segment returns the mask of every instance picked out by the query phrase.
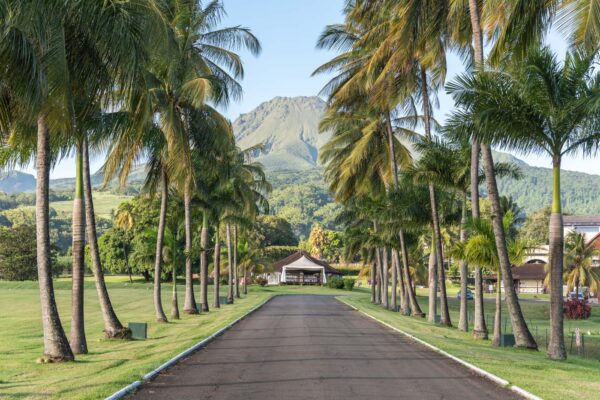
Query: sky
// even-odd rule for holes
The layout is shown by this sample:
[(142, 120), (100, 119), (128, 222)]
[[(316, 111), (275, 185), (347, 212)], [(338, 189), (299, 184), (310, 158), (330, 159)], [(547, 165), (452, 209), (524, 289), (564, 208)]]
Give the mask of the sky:
[[(261, 103), (269, 100), (276, 96), (316, 96), (327, 80), (327, 76), (311, 77), (312, 71), (318, 66), (332, 58), (335, 54), (327, 51), (316, 49), (315, 45), (319, 35), (327, 24), (343, 22), (342, 9), (345, 0), (223, 0), (227, 13), (222, 26), (240, 25), (250, 28), (259, 39), (262, 46), (262, 52), (257, 58), (245, 52), (240, 52), (244, 62), (245, 74), (242, 84), (244, 89), (244, 96), (240, 102), (232, 104), (222, 112), (233, 121), (241, 113), (249, 112)], [(562, 168), (589, 173), (600, 174), (600, 163), (595, 159), (585, 159), (579, 156), (565, 158)], [(74, 177), (74, 158), (68, 158), (59, 163), (50, 174), (52, 178)], [(435, 111), (438, 119), (443, 121), (444, 117), (454, 107), (451, 98), (442, 92), (439, 96), (440, 108)], [(533, 166), (551, 167), (550, 158), (542, 156), (514, 154)], [(461, 62), (456, 56), (451, 54), (448, 61), (448, 81), (464, 70)], [(553, 32), (548, 36), (548, 42), (558, 54), (564, 54), (566, 47), (564, 40), (557, 33)], [(92, 172), (101, 167), (103, 161), (102, 157), (97, 157), (92, 160)], [(24, 171), (35, 174), (34, 168), (30, 167)]]

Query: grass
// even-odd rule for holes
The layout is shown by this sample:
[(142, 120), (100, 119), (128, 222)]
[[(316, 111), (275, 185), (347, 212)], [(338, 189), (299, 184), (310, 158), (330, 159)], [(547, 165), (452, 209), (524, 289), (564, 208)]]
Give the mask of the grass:
[[(564, 362), (549, 361), (544, 351), (534, 351), (511, 348), (500, 348), (492, 347), (489, 341), (479, 341), (473, 340), (470, 333), (461, 332), (456, 329), (432, 325), (424, 320), (400, 315), (370, 303), (370, 295), (344, 296), (342, 300), (371, 315), (434, 345), (452, 354), (511, 382), (547, 400), (588, 397), (600, 392), (600, 364), (599, 360), (570, 357)], [(549, 305), (533, 303), (522, 303), (524, 314), (528, 320), (548, 324), (547, 309)], [(593, 317), (587, 321), (579, 321), (582, 325), (598, 333), (600, 329), (600, 317), (592, 312)], [(449, 305), (454, 324), (458, 323), (458, 302), (454, 299), (449, 299)], [(493, 310), (493, 303), (485, 303), (486, 312), (491, 314)], [(420, 297), (419, 302), (424, 309), (428, 298)]]
[[(93, 194), (95, 214), (99, 217), (110, 218), (112, 212), (116, 212), (119, 205), (121, 203), (132, 198), (131, 196), (115, 194), (108, 192), (102, 192), (94, 191)], [(72, 212), (73, 204), (73, 200), (68, 200), (62, 201), (51, 202), (50, 207), (54, 208), (58, 213), (63, 215), (66, 214), (70, 215)]]
[[(154, 323), (151, 285), (140, 283), (131, 284), (113, 278), (109, 284), (111, 298), (122, 322), (149, 322), (149, 339), (144, 341), (107, 340), (103, 338), (101, 317), (93, 282), (88, 281), (85, 285), (86, 332), (90, 354), (77, 356), (77, 362), (45, 365), (36, 363), (36, 359), (42, 355), (42, 346), (39, 295), (36, 282), (0, 282), (0, 303), (3, 307), (0, 316), (0, 397), (41, 399), (58, 398), (96, 399), (105, 397), (142, 376), (182, 351), (239, 317), (271, 295), (268, 291), (252, 291), (233, 305), (224, 305), (221, 309), (197, 316), (182, 315), (182, 319), (165, 324)], [(66, 280), (61, 279), (56, 282), (56, 297), (63, 324), (68, 334), (70, 327), (70, 283)], [(164, 285), (163, 301), (167, 314), (170, 309), (170, 285)]]
[[(131, 285), (125, 276), (108, 276), (107, 281), (112, 300), (122, 322), (149, 322), (149, 339), (144, 341), (107, 340), (103, 338), (101, 317), (92, 278), (86, 278), (85, 289), (86, 332), (90, 354), (78, 356), (74, 363), (44, 365), (35, 363), (43, 352), (37, 282), (0, 282), (0, 303), (3, 307), (0, 317), (0, 397), (41, 399), (58, 398), (98, 399), (103, 398), (140, 377), (187, 348), (203, 339), (275, 294), (332, 294), (377, 317), (536, 394), (546, 399), (559, 399), (600, 392), (600, 363), (596, 360), (585, 360), (575, 357), (561, 363), (549, 361), (544, 353), (504, 348), (493, 348), (489, 342), (474, 341), (469, 334), (460, 332), (455, 329), (431, 325), (425, 321), (399, 315), (371, 304), (368, 288), (361, 288), (352, 292), (311, 286), (273, 286), (263, 287), (251, 286), (249, 294), (232, 305), (223, 305), (221, 309), (197, 316), (182, 315), (182, 319), (165, 324), (155, 324), (152, 300), (152, 286), (139, 278)], [(70, 281), (67, 277), (55, 280), (56, 296), (64, 327), (68, 333), (70, 326)], [(547, 304), (522, 303), (527, 319), (547, 324)], [(163, 304), (168, 315), (170, 309), (171, 285), (163, 284)], [(580, 323), (595, 331), (600, 331), (600, 317), (594, 313), (592, 319)], [(450, 308), (453, 320), (457, 322), (458, 302), (450, 297)], [(493, 313), (493, 302), (485, 304), (487, 313)], [(183, 286), (179, 286), (179, 299), (182, 306)], [(425, 307), (427, 299), (421, 296), (418, 301)]]

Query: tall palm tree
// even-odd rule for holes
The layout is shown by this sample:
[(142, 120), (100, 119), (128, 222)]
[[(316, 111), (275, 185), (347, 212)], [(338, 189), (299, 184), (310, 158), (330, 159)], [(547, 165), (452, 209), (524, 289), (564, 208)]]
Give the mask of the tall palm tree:
[[(151, 39), (154, 25), (147, 25), (149, 15), (159, 9), (142, 3), (130, 4), (109, 4), (90, 1), (72, 2), (51, 1), (19, 1), (3, 2), (1, 6), (2, 20), (1, 54), (4, 67), (1, 78), (3, 90), (10, 100), (2, 104), (3, 131), (17, 136), (37, 132), (37, 161), (38, 171), (36, 209), (38, 265), (44, 336), (45, 357), (54, 361), (73, 360), (56, 308), (51, 279), (51, 265), (49, 255), (48, 222), (48, 184), (50, 163), (55, 146), (51, 146), (50, 130), (54, 144), (65, 138), (62, 134), (72, 134), (78, 122), (74, 110), (71, 93), (74, 83), (99, 83), (94, 80), (99, 62), (109, 69), (112, 80), (101, 85), (104, 90), (117, 85), (125, 90), (131, 78), (131, 58), (144, 62), (143, 49), (146, 43), (145, 38)], [(75, 308), (81, 310), (80, 285), (76, 284)], [(98, 56), (95, 63), (88, 62), (81, 54), (90, 54), (90, 48)], [(90, 93), (94, 98), (91, 104), (103, 96), (102, 89)], [(145, 37), (141, 37), (136, 33), (144, 31), (144, 27), (149, 28)], [(78, 331), (83, 324), (76, 323)]]
[[(553, 168), (553, 192), (550, 230), (551, 304), (552, 334), (550, 338), (549, 356), (554, 359), (563, 359), (567, 356), (564, 347), (562, 312), (563, 235), (562, 211), (560, 193), (560, 173), (562, 156), (577, 151), (591, 152), (595, 150), (599, 137), (597, 123), (598, 80), (592, 66), (595, 54), (587, 54), (576, 51), (567, 53), (564, 63), (560, 64), (547, 47), (530, 52), (521, 65), (514, 66), (508, 74), (495, 71), (490, 71), (475, 78), (461, 78), (453, 91), (461, 103), (469, 107), (469, 112), (480, 129), (481, 136), (493, 143), (527, 152), (532, 151), (543, 152), (551, 156)], [(512, 105), (510, 112), (501, 108), (508, 104)]]

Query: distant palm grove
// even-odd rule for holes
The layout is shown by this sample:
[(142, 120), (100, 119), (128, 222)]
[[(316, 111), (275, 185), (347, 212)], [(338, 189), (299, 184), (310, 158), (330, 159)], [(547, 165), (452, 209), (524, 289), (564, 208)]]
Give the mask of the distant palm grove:
[[(539, 246), (549, 245), (546, 285), (550, 296), (550, 331), (545, 351), (552, 360), (566, 360), (563, 315), (563, 287), (599, 289), (600, 276), (590, 265), (595, 254), (576, 236), (564, 238), (561, 158), (571, 154), (596, 155), (600, 141), (600, 76), (597, 71), (600, 16), (596, 3), (582, 0), (542, 1), (512, 0), (455, 1), (345, 0), (343, 23), (325, 26), (316, 47), (337, 53), (312, 73), (330, 78), (320, 94), (328, 101), (319, 129), (332, 137), (319, 151), (328, 194), (318, 176), (305, 173), (278, 173), (276, 184), (292, 183), (273, 196), (268, 174), (253, 158), (266, 144), (241, 149), (236, 143), (231, 123), (219, 110), (242, 98), (243, 63), (239, 51), (258, 57), (262, 46), (249, 27), (222, 27), (225, 8), (221, 0), (0, 0), (0, 162), (6, 171), (36, 163), (36, 195), (0, 196), (0, 230), (0, 279), (38, 279), (44, 347), (41, 362), (67, 362), (101, 344), (87, 342), (84, 302), (85, 271), (92, 269), (106, 339), (127, 340), (132, 337), (112, 301), (105, 273), (141, 275), (152, 284), (153, 316), (145, 316), (163, 324), (184, 314), (203, 314), (246, 295), (250, 283), (263, 283), (272, 263), (301, 248), (330, 262), (358, 264), (373, 302), (393, 311), (471, 332), (474, 340), (492, 339), (492, 346), (502, 345), (502, 303), (506, 308), (516, 346), (537, 351), (539, 345), (526, 322), (511, 271)], [(105, 188), (116, 180), (122, 189), (139, 164), (145, 164), (143, 185), (137, 195), (121, 203), (109, 219), (97, 217), (89, 158), (105, 157), (101, 171)], [(553, 174), (534, 183), (523, 181), (523, 168), (509, 160), (493, 160), (492, 148), (548, 155)], [(67, 198), (49, 191), (50, 171), (58, 161), (74, 155), (75, 189)], [(71, 294), (70, 332), (65, 332), (55, 297), (54, 280), (66, 264), (70, 276)], [(497, 276), (494, 326), (487, 326), (484, 308), (484, 275)], [(555, 54), (544, 42), (550, 28), (556, 24), (569, 43), (567, 54)], [(434, 117), (439, 91), (450, 93), (456, 105), (444, 123)], [(447, 290), (451, 277), (460, 283), (459, 321), (451, 320)], [(50, 200), (72, 200), (71, 225), (55, 217)], [(452, 52), (459, 54), (467, 71), (447, 82), (447, 57)], [(172, 284), (171, 310), (163, 309), (161, 283)], [(588, 187), (579, 187), (565, 202), (589, 200)], [(428, 287), (427, 304), (419, 304), (417, 284)], [(470, 283), (474, 286), (474, 308), (472, 316), (467, 303)], [(508, 188), (526, 193), (516, 200), (507, 195)], [(182, 277), (183, 303), (179, 304), (178, 277)], [(540, 201), (546, 207), (524, 217)], [(15, 204), (35, 206), (29, 215)], [(35, 250), (23, 245), (35, 241)]]

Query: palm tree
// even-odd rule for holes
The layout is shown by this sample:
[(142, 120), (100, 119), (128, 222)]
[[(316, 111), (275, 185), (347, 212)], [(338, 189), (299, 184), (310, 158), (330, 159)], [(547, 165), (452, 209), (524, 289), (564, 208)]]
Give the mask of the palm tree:
[[(567, 356), (564, 347), (562, 305), (563, 243), (563, 229), (560, 190), (560, 173), (562, 156), (577, 151), (591, 152), (595, 150), (598, 138), (596, 102), (600, 83), (592, 67), (596, 55), (569, 51), (562, 66), (547, 47), (530, 52), (521, 65), (513, 66), (509, 73), (490, 71), (473, 78), (461, 77), (451, 89), (458, 101), (468, 108), (468, 112), (478, 126), (480, 135), (487, 141), (526, 152), (534, 151), (547, 153), (551, 158), (553, 167), (553, 193), (550, 226), (550, 238), (549, 263), (551, 267), (551, 333), (548, 352), (552, 359), (563, 359)], [(507, 300), (512, 296), (509, 291)], [(504, 109), (509, 104), (510, 110)]]
[[(107, 89), (118, 85), (125, 90), (132, 77), (132, 58), (143, 62), (145, 41), (136, 34), (148, 27), (146, 39), (152, 40), (155, 24), (146, 25), (151, 14), (158, 10), (143, 3), (129, 4), (109, 4), (86, 1), (82, 2), (61, 2), (52, 0), (27, 2), (20, 1), (2, 3), (2, 35), (0, 39), (3, 69), (2, 80), (3, 95), (11, 101), (1, 103), (3, 132), (10, 132), (15, 136), (28, 136), (36, 132), (38, 171), (36, 207), (38, 265), (44, 337), (45, 357), (53, 361), (73, 360), (56, 308), (51, 279), (48, 231), (48, 185), (50, 162), (57, 147), (50, 144), (50, 130), (53, 132), (53, 145), (76, 131), (77, 118), (73, 104), (73, 85), (84, 83), (95, 89), (85, 93), (92, 96), (85, 101), (91, 105), (103, 98)], [(75, 286), (76, 294), (74, 308), (80, 312), (82, 299), (77, 271)], [(108, 68), (111, 81), (98, 82), (98, 68)], [(78, 330), (83, 325), (82, 320), (75, 325)], [(87, 56), (94, 53), (93, 62)]]
[(566, 265), (566, 270), (564, 274), (564, 279), (567, 284), (568, 291), (575, 289), (575, 293), (578, 295), (580, 286), (588, 286), (590, 291), (597, 292), (600, 285), (600, 271), (596, 268), (592, 267), (593, 258), (598, 254), (597, 250), (591, 245), (586, 243), (585, 234), (573, 230), (567, 233), (565, 240), (565, 244), (564, 265)]
[(115, 219), (115, 223), (118, 228), (123, 231), (124, 237), (123, 248), (125, 259), (126, 268), (128, 273), (130, 283), (132, 283), (132, 276), (131, 267), (129, 263), (129, 256), (131, 244), (131, 232), (135, 224), (134, 216), (133, 216), (131, 203), (127, 202), (124, 202), (119, 205)]
[[(470, 221), (468, 225), (472, 232), (467, 241), (458, 243), (452, 253), (473, 265), (484, 266), (488, 266), (494, 269), (497, 278), (496, 295), (496, 302), (494, 322), (494, 332), (492, 343), (495, 346), (501, 346), (501, 271), (499, 267), (498, 255), (493, 227), (490, 220), (482, 218), (477, 218)], [(516, 237), (510, 237), (507, 243), (511, 263), (517, 265), (521, 263), (526, 253), (531, 247), (526, 243)], [(514, 214), (509, 210), (504, 214), (503, 223), (505, 231), (509, 231), (514, 222)]]

